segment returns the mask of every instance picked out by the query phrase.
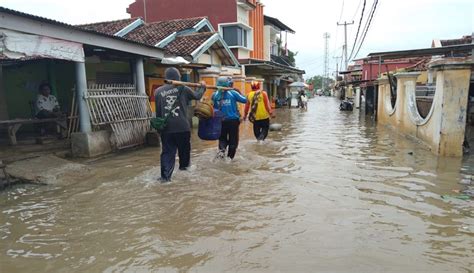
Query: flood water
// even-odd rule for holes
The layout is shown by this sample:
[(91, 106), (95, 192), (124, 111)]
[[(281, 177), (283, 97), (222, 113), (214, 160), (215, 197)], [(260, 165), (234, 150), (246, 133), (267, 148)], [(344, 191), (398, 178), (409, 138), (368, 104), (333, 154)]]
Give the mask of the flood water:
[(136, 150), (88, 163), (89, 171), (78, 177), (67, 177), (57, 185), (42, 186), (20, 185), (0, 193), (0, 272), (474, 272), (474, 202), (455, 199), (442, 199), (441, 195), (454, 195), (453, 190), (463, 189), (462, 181), (470, 180), (474, 172), (474, 159), (439, 159), (421, 145), (400, 135), (394, 130), (375, 125), (370, 119), (360, 118), (358, 112), (338, 112), (338, 100), (331, 98), (310, 99), (308, 112), (295, 109), (278, 110), (277, 122), (284, 124), (282, 132), (271, 132), (268, 141), (260, 145), (254, 140), (248, 122), (242, 125), (241, 145), (234, 162), (214, 162), (217, 144), (193, 138), (192, 171), (175, 173), (173, 183), (164, 186), (156, 182), (159, 175), (159, 149), (151, 148)]

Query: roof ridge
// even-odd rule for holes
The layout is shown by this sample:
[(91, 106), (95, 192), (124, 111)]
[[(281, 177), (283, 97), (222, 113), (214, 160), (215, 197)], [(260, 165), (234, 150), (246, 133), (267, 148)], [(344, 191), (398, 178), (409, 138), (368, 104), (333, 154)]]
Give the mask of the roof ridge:
[(85, 26), (89, 26), (101, 24), (112, 23), (120, 22), (129, 20), (133, 20), (134, 21), (138, 19), (143, 19), (140, 17), (131, 17), (133, 18), (128, 18), (112, 20), (99, 22), (91, 23), (81, 24), (73, 25), (79, 27)]
[(196, 33), (191, 33), (183, 35), (178, 36), (181, 37), (185, 37), (194, 36), (207, 35), (211, 34), (213, 35), (219, 33), (217, 32), (194, 32)]
[(168, 22), (185, 21), (189, 21), (197, 19), (208, 19), (208, 17), (206, 16), (197, 16), (199, 17), (182, 18), (173, 19), (169, 20), (165, 20), (152, 22), (146, 23), (146, 25), (151, 25), (161, 23)]

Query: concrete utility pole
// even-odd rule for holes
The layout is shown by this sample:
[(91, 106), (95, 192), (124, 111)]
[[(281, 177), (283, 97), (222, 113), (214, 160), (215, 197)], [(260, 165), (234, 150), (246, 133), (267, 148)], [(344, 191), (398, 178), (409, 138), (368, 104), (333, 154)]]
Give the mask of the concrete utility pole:
[(341, 57), (343, 56), (338, 57), (340, 56), (336, 57), (332, 57), (335, 59), (336, 59), (336, 75), (335, 77), (337, 82), (337, 79), (339, 75), (338, 76), (339, 72), (339, 59), (343, 58)]
[(324, 65), (324, 73), (322, 81), (322, 90), (323, 94), (326, 90), (325, 90), (327, 78), (329, 78), (329, 42), (330, 34), (326, 32), (327, 33), (324, 33), (323, 37), (325, 40), (325, 46)]
[(354, 21), (353, 21), (349, 23), (345, 21), (343, 22), (345, 23), (337, 23), (338, 26), (344, 26), (344, 34), (345, 38), (344, 43), (343, 49), (344, 47), (344, 58), (345, 68), (343, 69), (347, 70), (348, 66), (348, 58), (347, 54), (348, 50), (347, 43), (347, 25), (351, 25), (354, 24)]

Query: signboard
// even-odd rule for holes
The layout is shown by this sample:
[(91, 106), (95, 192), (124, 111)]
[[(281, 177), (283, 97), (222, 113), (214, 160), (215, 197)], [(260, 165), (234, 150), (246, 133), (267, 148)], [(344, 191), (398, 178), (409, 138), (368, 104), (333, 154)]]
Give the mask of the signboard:
[(50, 38), (50, 37), (27, 34), (0, 28), (0, 53), (11, 59), (19, 59), (27, 57), (49, 58), (80, 62), (85, 62), (84, 52), (82, 44), (73, 42)]

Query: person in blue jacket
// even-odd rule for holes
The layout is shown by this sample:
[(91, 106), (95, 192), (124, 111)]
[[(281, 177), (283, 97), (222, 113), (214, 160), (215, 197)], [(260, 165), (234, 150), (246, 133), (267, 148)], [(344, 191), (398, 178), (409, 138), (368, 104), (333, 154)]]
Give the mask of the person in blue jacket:
[[(226, 91), (219, 89), (213, 93), (212, 100), (214, 105), (214, 109), (218, 109), (223, 113), (224, 117), (222, 121), (222, 128), (218, 146), (219, 151), (217, 157), (220, 158), (224, 158), (226, 150), (228, 149), (227, 157), (231, 159), (235, 157), (239, 142), (239, 129), (241, 116), (237, 106), (237, 102), (245, 104), (247, 102), (247, 98), (241, 94), (236, 90), (230, 90)], [(233, 87), (233, 82), (231, 77), (226, 76), (222, 76), (217, 79), (217, 87)]]

